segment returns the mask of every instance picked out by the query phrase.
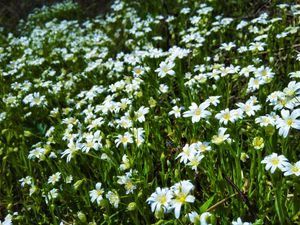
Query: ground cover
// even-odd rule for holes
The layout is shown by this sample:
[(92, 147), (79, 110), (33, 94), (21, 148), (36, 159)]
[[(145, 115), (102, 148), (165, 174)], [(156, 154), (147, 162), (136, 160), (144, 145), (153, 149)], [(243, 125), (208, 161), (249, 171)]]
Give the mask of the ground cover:
[(299, 146), (300, 112), (300, 44), (299, 39), (300, 5), (295, 3), (274, 3), (255, 5), (241, 1), (224, 2), (216, 1), (137, 1), (117, 0), (112, 4), (110, 13), (81, 21), (73, 18), (74, 12), (80, 11), (80, 6), (70, 1), (35, 10), (26, 21), (20, 23), (17, 34), (5, 32), (4, 27), (0, 33), (0, 77), (1, 81), (0, 122), (1, 133), (0, 140), (0, 224), (220, 224), (300, 224), (300, 150)]

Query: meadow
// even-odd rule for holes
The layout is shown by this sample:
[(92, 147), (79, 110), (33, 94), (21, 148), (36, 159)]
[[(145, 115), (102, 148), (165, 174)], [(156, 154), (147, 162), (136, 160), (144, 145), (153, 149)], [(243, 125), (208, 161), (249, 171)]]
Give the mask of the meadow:
[(16, 33), (6, 32), (5, 28), (0, 28), (0, 97), (0, 224), (51, 224), (56, 225), (83, 224), (96, 225), (106, 224), (205, 225), (230, 224), (234, 225), (287, 224), (300, 224), (300, 131), (300, 4), (269, 1), (268, 5), (257, 6), (254, 11), (247, 8), (246, 1), (217, 1), (159, 0), (143, 1), (117, 0), (112, 3), (110, 12), (91, 18), (73, 19), (81, 10), (79, 4), (69, 1), (36, 9), (24, 20), (20, 21)]

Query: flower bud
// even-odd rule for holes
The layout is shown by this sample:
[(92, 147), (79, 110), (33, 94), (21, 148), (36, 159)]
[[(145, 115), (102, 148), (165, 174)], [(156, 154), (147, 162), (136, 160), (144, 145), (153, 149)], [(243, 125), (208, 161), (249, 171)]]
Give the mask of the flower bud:
[(79, 187), (80, 187), (84, 180), (82, 179), (83, 180), (78, 180), (78, 181), (74, 183), (74, 187), (76, 191)]
[(130, 202), (127, 208), (129, 211), (133, 211), (136, 210), (136, 206), (137, 207), (135, 202), (131, 202), (131, 204)]
[(86, 223), (87, 220), (85, 214), (83, 212), (79, 211), (77, 214), (77, 215), (79, 219), (82, 223)]

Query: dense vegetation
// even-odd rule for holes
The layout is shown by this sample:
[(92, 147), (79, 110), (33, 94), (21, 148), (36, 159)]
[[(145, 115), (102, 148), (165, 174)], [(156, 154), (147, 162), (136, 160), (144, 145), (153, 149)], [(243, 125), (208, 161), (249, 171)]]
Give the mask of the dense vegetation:
[(300, 4), (251, 1), (218, 1), (157, 0), (145, 1), (115, 0), (108, 14), (84, 20), (73, 19), (81, 9), (79, 5), (70, 1), (37, 9), (29, 15), (25, 22), (20, 22), (17, 33), (7, 33), (4, 28), (0, 30), (0, 77), (1, 81), (0, 122), (0, 224), (234, 224), (300, 224), (300, 149), (299, 145), (300, 115), (300, 44), (299, 40)]

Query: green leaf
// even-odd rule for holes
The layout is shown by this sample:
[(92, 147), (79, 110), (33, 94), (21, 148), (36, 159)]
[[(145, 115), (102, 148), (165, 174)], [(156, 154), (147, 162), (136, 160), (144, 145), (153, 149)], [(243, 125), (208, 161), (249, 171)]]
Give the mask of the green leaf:
[(206, 212), (206, 211), (212, 203), (214, 199), (215, 195), (214, 195), (208, 199), (200, 208), (200, 212), (202, 213)]
[(284, 220), (285, 222), (284, 218), (283, 209), (281, 204), (282, 202), (281, 192), (280, 190), (276, 190), (275, 206), (275, 209), (278, 217), (281, 224), (284, 224)]
[(262, 219), (260, 219), (256, 220), (253, 224), (254, 225), (263, 225), (264, 223)]

